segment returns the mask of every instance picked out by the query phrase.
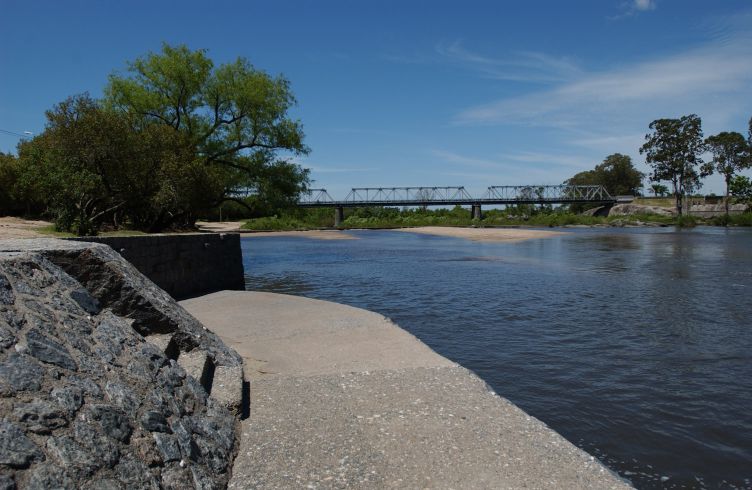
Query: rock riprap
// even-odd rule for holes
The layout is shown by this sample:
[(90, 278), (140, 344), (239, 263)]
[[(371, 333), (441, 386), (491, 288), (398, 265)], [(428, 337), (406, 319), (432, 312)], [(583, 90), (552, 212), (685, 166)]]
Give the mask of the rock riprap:
[[(0, 241), (0, 490), (19, 488), (226, 488), (239, 439), (238, 428), (243, 379), (241, 359), (166, 294), (105, 245), (51, 240)], [(213, 393), (214, 372), (222, 373), (222, 388)]]

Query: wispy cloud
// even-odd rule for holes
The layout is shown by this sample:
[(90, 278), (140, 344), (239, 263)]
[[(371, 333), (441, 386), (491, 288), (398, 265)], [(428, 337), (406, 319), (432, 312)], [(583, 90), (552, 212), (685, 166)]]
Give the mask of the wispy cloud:
[(436, 46), (436, 52), (446, 60), (466, 65), (479, 70), (496, 79), (534, 81), (556, 81), (567, 80), (578, 74), (580, 70), (576, 63), (569, 58), (551, 56), (544, 53), (527, 51), (515, 51), (505, 57), (491, 57), (466, 49), (462, 42), (458, 40), (448, 44), (441, 43)]
[(631, 0), (623, 2), (620, 6), (620, 14), (608, 18), (614, 20), (623, 19), (627, 17), (631, 17), (643, 12), (651, 11), (657, 9), (656, 0)]
[(729, 110), (726, 101), (747, 97), (752, 83), (752, 34), (737, 33), (722, 41), (664, 58), (646, 61), (601, 72), (584, 74), (576, 80), (562, 83), (553, 89), (533, 92), (519, 97), (501, 99), (465, 110), (458, 114), (455, 121), (460, 124), (523, 124), (562, 127), (576, 127), (586, 124), (597, 124), (628, 120), (635, 117), (650, 118), (644, 124), (657, 117), (671, 114), (675, 111), (713, 114)]
[(535, 182), (551, 184), (561, 182), (575, 172), (593, 167), (597, 163), (575, 155), (566, 155), (554, 153), (534, 152), (523, 152), (495, 155), (490, 158), (480, 158), (443, 150), (432, 150), (431, 154), (447, 163), (453, 164), (456, 168), (440, 172), (440, 176), (457, 177), (471, 180), (466, 184), (505, 185), (521, 185)]
[(466, 166), (485, 168), (504, 168), (509, 166), (494, 160), (467, 156), (444, 150), (431, 150), (431, 154), (444, 162)]
[(554, 153), (532, 152), (528, 151), (502, 155), (505, 159), (514, 162), (539, 165), (545, 167), (550, 167), (551, 165), (565, 167), (570, 167), (576, 169), (584, 169), (594, 166), (591, 162), (579, 155), (567, 155), (559, 153)]
[(315, 165), (305, 164), (301, 164), (315, 173), (351, 173), (372, 172), (380, 169), (373, 167), (330, 167)]
[(634, 0), (633, 5), (633, 9), (640, 11), (646, 11), (655, 9), (656, 5), (655, 0)]
[(466, 48), (460, 39), (449, 43), (443, 42), (437, 44), (432, 53), (393, 54), (382, 56), (388, 61), (404, 64), (450, 64), (466, 70), (478, 73), (485, 77), (499, 80), (533, 82), (558, 82), (575, 78), (580, 72), (579, 67), (575, 61), (566, 57), (558, 57), (534, 51), (515, 51), (499, 57), (490, 56)]
[(435, 51), (445, 59), (480, 71), (491, 78), (502, 80), (550, 82), (568, 80), (580, 73), (579, 67), (571, 60), (565, 57), (556, 57), (537, 52), (521, 51), (513, 52), (509, 56), (496, 58), (487, 56), (470, 50), (464, 47), (460, 40), (447, 44), (438, 44)]

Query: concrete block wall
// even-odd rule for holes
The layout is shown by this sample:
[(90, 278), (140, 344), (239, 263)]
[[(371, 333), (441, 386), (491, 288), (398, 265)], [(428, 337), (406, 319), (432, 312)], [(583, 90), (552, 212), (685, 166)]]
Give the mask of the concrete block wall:
[(131, 237), (88, 237), (74, 238), (70, 240), (102, 243), (110, 246), (147, 277), (176, 299), (183, 299), (220, 290), (243, 290), (245, 286), (239, 234), (218, 234), (196, 233), (194, 234), (130, 236)]

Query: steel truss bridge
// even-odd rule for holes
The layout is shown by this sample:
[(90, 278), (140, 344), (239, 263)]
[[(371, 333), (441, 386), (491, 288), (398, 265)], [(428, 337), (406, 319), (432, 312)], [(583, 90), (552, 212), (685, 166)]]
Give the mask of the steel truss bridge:
[(471, 206), (472, 218), (481, 218), (481, 205), (557, 204), (590, 203), (608, 205), (612, 205), (618, 202), (630, 202), (633, 196), (611, 196), (602, 185), (529, 185), (527, 186), (490, 186), (482, 196), (474, 197), (463, 187), (405, 187), (353, 188), (344, 200), (334, 200), (325, 189), (311, 189), (300, 197), (298, 207), (335, 207), (335, 226), (343, 220), (343, 207), (392, 206), (416, 206), (461, 205)]

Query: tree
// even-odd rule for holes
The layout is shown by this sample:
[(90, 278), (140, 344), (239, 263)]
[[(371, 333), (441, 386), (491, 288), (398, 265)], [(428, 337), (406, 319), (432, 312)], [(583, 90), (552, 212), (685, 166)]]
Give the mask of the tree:
[(752, 202), (752, 180), (745, 176), (737, 175), (732, 178), (729, 184), (729, 192), (739, 201), (747, 203)]
[(109, 222), (116, 226), (126, 219), (137, 228), (154, 231), (175, 220), (211, 206), (213, 201), (209, 197), (223, 188), (223, 175), (215, 169), (197, 162), (190, 146), (177, 131), (166, 126), (135, 121), (126, 113), (105, 109), (87, 94), (68, 98), (46, 113), (48, 121), (44, 132), (32, 140), (19, 145), (22, 187), (31, 187), (42, 199), (59, 230), (72, 231), (80, 235), (95, 234), (104, 223)]
[[(295, 155), (307, 154), (309, 150), (303, 143), (302, 123), (289, 117), (288, 112), (295, 102), (288, 81), (282, 77), (273, 77), (255, 68), (244, 58), (216, 67), (203, 50), (192, 51), (183, 45), (172, 47), (164, 43), (160, 54), (150, 53), (128, 64), (128, 77), (112, 74), (106, 92), (106, 105), (135, 117), (144, 125), (155, 124), (168, 127), (180, 134), (195, 156), (195, 162), (206, 167), (222, 169), (224, 183), (219, 190), (205, 189), (204, 193), (217, 205), (230, 199), (248, 207), (249, 203), (236, 197), (240, 191), (256, 196), (259, 206), (272, 201), (277, 205), (293, 203), (299, 194), (306, 189), (309, 181), (308, 170), (280, 157), (280, 152)], [(188, 225), (195, 216), (185, 216)]]
[(727, 216), (729, 213), (729, 187), (732, 180), (736, 173), (742, 170), (750, 167), (750, 149), (748, 144), (743, 135), (737, 132), (722, 132), (716, 135), (708, 137), (705, 141), (708, 149), (713, 154), (713, 160), (703, 165), (703, 173), (708, 175), (716, 171), (724, 176), (726, 186), (725, 201), (725, 211)]
[[(635, 195), (639, 193), (645, 175), (635, 168), (630, 157), (626, 155), (616, 153), (608, 156), (592, 170), (584, 171), (576, 174), (564, 183), (568, 185), (602, 185), (611, 196), (622, 195)], [(587, 206), (578, 204), (569, 206), (573, 212), (582, 212)]]
[(705, 149), (701, 124), (701, 119), (696, 115), (692, 114), (678, 119), (661, 119), (655, 120), (648, 126), (653, 132), (645, 136), (646, 141), (640, 149), (641, 154), (646, 154), (646, 161), (652, 168), (651, 181), (669, 181), (672, 185), (677, 213), (680, 217), (683, 212), (684, 196), (701, 187), (700, 176), (697, 171), (697, 166), (704, 164), (701, 155)]
[(13, 155), (0, 152), (0, 216), (13, 213), (18, 207), (15, 201), (14, 194), (18, 178), (18, 165), (17, 158)]
[(611, 195), (637, 195), (642, 187), (642, 181), (645, 175), (634, 167), (630, 156), (616, 153), (606, 157), (602, 163), (595, 167), (595, 173), (599, 176), (600, 184), (604, 186)]
[(638, 194), (644, 178), (644, 174), (635, 168), (630, 157), (626, 155), (616, 153), (606, 157), (602, 163), (597, 165), (593, 170), (583, 171), (564, 182), (569, 185), (602, 185), (612, 195), (633, 195)]
[(651, 190), (653, 191), (654, 195), (654, 197), (658, 197), (658, 196), (662, 197), (668, 192), (668, 188), (664, 185), (657, 183), (653, 183), (651, 186)]

